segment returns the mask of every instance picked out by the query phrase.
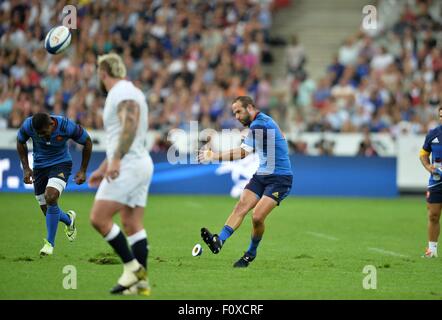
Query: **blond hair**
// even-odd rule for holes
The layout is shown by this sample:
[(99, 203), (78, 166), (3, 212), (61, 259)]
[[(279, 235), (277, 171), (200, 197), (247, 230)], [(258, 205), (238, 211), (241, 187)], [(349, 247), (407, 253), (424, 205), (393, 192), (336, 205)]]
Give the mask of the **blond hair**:
[(126, 76), (126, 68), (120, 56), (115, 53), (108, 53), (110, 54), (106, 54), (99, 56), (98, 57), (98, 68), (101, 69), (105, 70), (111, 77), (118, 78), (125, 78)]

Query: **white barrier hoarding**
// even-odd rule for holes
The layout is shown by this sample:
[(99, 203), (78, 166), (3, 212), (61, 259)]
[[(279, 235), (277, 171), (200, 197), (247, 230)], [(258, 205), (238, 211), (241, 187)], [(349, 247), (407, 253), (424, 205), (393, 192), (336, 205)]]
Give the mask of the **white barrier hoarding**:
[(397, 182), (399, 190), (404, 191), (425, 191), (428, 182), (429, 174), (424, 168), (420, 162), (419, 157), (419, 152), (421, 149), (424, 142), (425, 136), (421, 135), (418, 136), (413, 135), (401, 136), (396, 142), (398, 147), (397, 162)]

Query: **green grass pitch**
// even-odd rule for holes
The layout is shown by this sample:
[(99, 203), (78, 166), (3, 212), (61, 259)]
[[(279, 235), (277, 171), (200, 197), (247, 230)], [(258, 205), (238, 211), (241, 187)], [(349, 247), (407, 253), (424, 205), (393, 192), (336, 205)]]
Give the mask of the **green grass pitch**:
[[(228, 241), (220, 254), (214, 256), (200, 239), (200, 227), (205, 226), (214, 232), (219, 232), (236, 201), (227, 197), (205, 196), (150, 196), (145, 213), (145, 222), (151, 248), (149, 258), (149, 276), (153, 291), (149, 299), (442, 299), (442, 259), (424, 259), (420, 257), (426, 245), (426, 211), (424, 198), (372, 199), (289, 198), (270, 214), (266, 224), (267, 229), (258, 251), (258, 256), (248, 269), (233, 269), (232, 265), (248, 247), (251, 227), (250, 215)], [(75, 209), (78, 216), (78, 236), (75, 242), (69, 243), (64, 234), (63, 225), (59, 225), (54, 256), (42, 258), (38, 256), (45, 234), (45, 221), (32, 194), (0, 194), (0, 299), (147, 299), (139, 297), (112, 297), (107, 293), (120, 275), (122, 268), (109, 246), (90, 226), (88, 217), (94, 194), (80, 194), (64, 193), (60, 202), (62, 209)], [(67, 290), (62, 287), (65, 265), (74, 265), (77, 271), (77, 290)], [(377, 269), (377, 289), (363, 289), (363, 267), (371, 264)], [(195, 243), (202, 243), (204, 250), (201, 257), (192, 257), (191, 252)]]

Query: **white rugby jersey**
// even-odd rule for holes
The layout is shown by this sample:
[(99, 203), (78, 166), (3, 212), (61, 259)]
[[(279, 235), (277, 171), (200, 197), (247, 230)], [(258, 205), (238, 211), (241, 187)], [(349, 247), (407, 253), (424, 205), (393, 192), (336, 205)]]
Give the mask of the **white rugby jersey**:
[(108, 160), (112, 160), (119, 142), (119, 138), (121, 134), (122, 125), (118, 116), (118, 107), (119, 103), (125, 100), (133, 100), (139, 105), (140, 111), (140, 117), (137, 132), (133, 142), (127, 154), (124, 155), (123, 160), (127, 160), (132, 158), (144, 158), (148, 156), (147, 143), (148, 119), (148, 107), (145, 96), (141, 90), (134, 86), (132, 82), (125, 80), (120, 80), (114, 85), (108, 93), (105, 103), (103, 115), (104, 128), (106, 133), (106, 155)]

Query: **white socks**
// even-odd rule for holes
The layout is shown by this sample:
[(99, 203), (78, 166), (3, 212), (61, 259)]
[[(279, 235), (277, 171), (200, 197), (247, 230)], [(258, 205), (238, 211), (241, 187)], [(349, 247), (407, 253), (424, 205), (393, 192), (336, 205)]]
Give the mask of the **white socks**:
[(127, 237), (128, 242), (130, 246), (132, 246), (137, 242), (143, 239), (147, 239), (147, 234), (145, 230), (146, 229), (143, 229), (139, 231), (132, 235)]
[(124, 269), (125, 273), (126, 271), (133, 272), (137, 271), (140, 267), (140, 265), (136, 259), (132, 259), (134, 260), (128, 262), (124, 264)]
[(430, 240), (429, 244), (429, 248), (432, 253), (436, 253), (437, 255), (437, 242), (431, 242)]
[(104, 238), (108, 242), (116, 238), (120, 232), (120, 229), (118, 225), (114, 223), (110, 231)]

